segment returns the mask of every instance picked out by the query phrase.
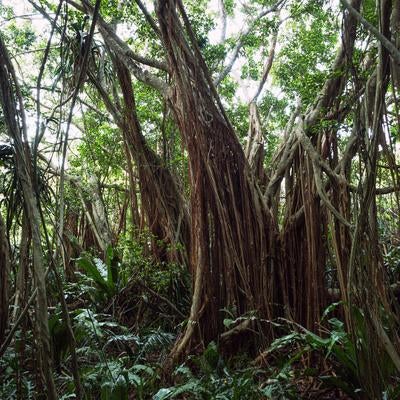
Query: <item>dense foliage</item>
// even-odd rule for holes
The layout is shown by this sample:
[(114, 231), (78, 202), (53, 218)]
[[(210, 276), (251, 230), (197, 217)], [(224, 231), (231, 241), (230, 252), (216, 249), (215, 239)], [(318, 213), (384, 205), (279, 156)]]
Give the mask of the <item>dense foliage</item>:
[(217, 0), (158, 0), (153, 2), (112, 0), (2, 0), (0, 10), (0, 399), (234, 399), (400, 399), (400, 146), (400, 0)]

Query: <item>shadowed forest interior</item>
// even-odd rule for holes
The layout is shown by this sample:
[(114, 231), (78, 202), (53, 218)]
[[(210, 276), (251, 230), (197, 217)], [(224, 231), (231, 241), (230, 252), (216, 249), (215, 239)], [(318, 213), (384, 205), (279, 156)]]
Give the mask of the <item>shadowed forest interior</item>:
[(13, 0), (2, 0), (0, 7), (0, 399), (127, 399), (250, 399), (400, 399), (400, 0)]

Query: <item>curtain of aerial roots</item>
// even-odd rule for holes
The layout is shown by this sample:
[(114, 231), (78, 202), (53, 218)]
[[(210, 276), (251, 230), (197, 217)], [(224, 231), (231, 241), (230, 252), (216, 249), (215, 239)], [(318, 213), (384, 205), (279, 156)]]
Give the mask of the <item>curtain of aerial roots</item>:
[[(220, 336), (223, 332), (223, 309), (227, 308), (238, 316), (254, 310), (260, 317), (268, 319), (272, 316), (271, 306), (274, 302), (274, 255), (271, 250), (277, 243), (271, 216), (264, 207), (251, 177), (244, 153), (226, 116), (213, 87), (203, 60), (193, 38), (189, 25), (185, 23), (193, 48), (185, 40), (182, 26), (176, 13), (175, 1), (159, 1), (157, 10), (160, 26), (168, 57), (173, 83), (170, 99), (176, 120), (188, 151), (190, 172), (192, 225), (191, 230), (192, 245), (191, 260), (194, 279), (193, 297), (189, 321), (185, 331), (173, 350), (172, 356), (176, 358), (186, 350), (193, 350)], [(245, 324), (235, 330), (235, 341), (243, 340)], [(267, 322), (264, 327), (259, 324), (254, 329), (266, 333), (269, 327)], [(184, 20), (185, 16), (182, 5), (178, 4)]]
[[(354, 117), (360, 122), (361, 130), (362, 149), (360, 153), (364, 166), (364, 178), (361, 192), (359, 197), (360, 211), (357, 217), (353, 241), (349, 261), (348, 281), (349, 311), (350, 328), (355, 337), (361, 328), (365, 333), (365, 351), (359, 354), (360, 359), (358, 364), (364, 367), (358, 371), (365, 384), (365, 389), (370, 396), (375, 398), (379, 397), (382, 390), (379, 377), (382, 370), (382, 354), (386, 353), (400, 372), (399, 339), (394, 324), (396, 319), (392, 313), (390, 295), (385, 275), (378, 237), (376, 202), (375, 194), (378, 154), (378, 146), (385, 148), (384, 121), (386, 91), (390, 80), (390, 56), (383, 46), (379, 43), (378, 60), (375, 74), (368, 82), (359, 114)], [(391, 10), (391, 2), (383, 0), (380, 4), (380, 30), (383, 35), (390, 39), (389, 25)], [(356, 311), (353, 306), (357, 307), (362, 314), (363, 319), (357, 318)], [(393, 328), (386, 331), (384, 327)]]
[(47, 399), (57, 399), (56, 391), (52, 374), (50, 343), (48, 324), (47, 297), (45, 279), (45, 268), (41, 244), (40, 219), (37, 201), (34, 190), (29, 149), (23, 141), (23, 137), (27, 136), (23, 105), (21, 94), (9, 56), (3, 41), (0, 36), (0, 101), (3, 111), (5, 125), (8, 134), (14, 143), (16, 168), (23, 192), (24, 207), (29, 220), (32, 237), (32, 251), (34, 280), (37, 288), (36, 303), (36, 326), (38, 333), (38, 340), (39, 354), (38, 361), (40, 366), (39, 370), (44, 379), (47, 391)]
[[(290, 305), (286, 310), (290, 317), (311, 329), (316, 329), (324, 308), (333, 299), (328, 297), (327, 284), (332, 284), (332, 276), (324, 276), (328, 264), (333, 268), (337, 265), (337, 276), (342, 297), (346, 301), (349, 252), (346, 250), (351, 242), (349, 224), (350, 217), (348, 183), (349, 171), (348, 167), (354, 153), (354, 146), (349, 146), (344, 153), (341, 169), (337, 171), (338, 157), (336, 132), (319, 128), (319, 133), (315, 135), (315, 127), (324, 115), (328, 116), (339, 109), (340, 95), (346, 86), (346, 63), (351, 61), (356, 33), (356, 20), (349, 14), (345, 12), (343, 22), (342, 42), (333, 65), (333, 71), (343, 71), (343, 74), (331, 76), (325, 83), (313, 107), (306, 114), (302, 123), (294, 128), (300, 144), (292, 163), (287, 167), (285, 175), (285, 217), (281, 235), (282, 241), (283, 272), (281, 276), (283, 283), (285, 302)], [(321, 164), (341, 175), (330, 174), (329, 182), (322, 182)], [(360, 6), (360, 0), (354, 0), (350, 3), (357, 11)], [(268, 188), (266, 193), (273, 193)], [(323, 193), (328, 189), (328, 195)]]
[(249, 129), (245, 152), (245, 156), (261, 190), (264, 189), (267, 182), (267, 178), (264, 166), (265, 151), (264, 146), (264, 140), (262, 132), (262, 128), (257, 106), (256, 102), (254, 101), (249, 104)]
[(81, 214), (79, 224), (79, 238), (83, 249), (95, 249), (99, 252), (101, 252), (101, 248), (100, 248), (96, 239), (96, 235), (94, 233), (90, 223), (87, 217), (87, 213), (83, 211)]
[(69, 207), (65, 211), (65, 224), (63, 234), (64, 251), (63, 254), (64, 259), (65, 271), (68, 280), (73, 281), (75, 278), (74, 272), (75, 272), (74, 264), (74, 260), (79, 257), (83, 249), (79, 243), (79, 234), (78, 230), (79, 224), (79, 212)]
[(149, 229), (155, 240), (153, 246), (154, 254), (162, 261), (180, 261), (186, 263), (190, 248), (189, 220), (186, 206), (175, 178), (170, 171), (162, 164), (162, 160), (148, 147), (142, 134), (140, 124), (137, 117), (134, 95), (130, 74), (126, 67), (116, 60), (117, 73), (123, 95), (125, 108), (123, 125), (121, 126), (128, 149), (137, 166), (142, 206), (148, 220)]
[(8, 240), (6, 235), (6, 231), (3, 219), (0, 214), (0, 345), (2, 344), (8, 321), (8, 317), (9, 285), (10, 261), (9, 257), (9, 253)]
[(321, 203), (315, 187), (313, 166), (302, 148), (298, 147), (289, 172), (286, 176), (286, 185), (285, 202), (286, 206), (284, 222), (281, 235), (282, 245), (282, 261), (281, 278), (283, 282), (282, 286), (285, 296), (287, 316), (309, 329), (315, 330), (323, 309), (327, 304), (324, 276), (326, 257), (326, 212)]

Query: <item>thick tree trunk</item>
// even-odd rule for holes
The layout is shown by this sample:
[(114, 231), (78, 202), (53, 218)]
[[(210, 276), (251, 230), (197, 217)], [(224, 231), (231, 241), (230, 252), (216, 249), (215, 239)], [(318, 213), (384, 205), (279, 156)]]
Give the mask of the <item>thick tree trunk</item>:
[(137, 184), (136, 179), (134, 175), (134, 167), (132, 157), (130, 153), (129, 148), (124, 140), (124, 149), (127, 161), (129, 181), (130, 208), (131, 219), (132, 223), (132, 227), (134, 230), (133, 234), (135, 235), (139, 234), (141, 229), (140, 222), (140, 215), (137, 194), (136, 192), (137, 188)]
[[(224, 309), (228, 309), (239, 317), (253, 312), (261, 319), (268, 319), (273, 315), (272, 310), (276, 294), (275, 281), (275, 269), (277, 246), (275, 227), (269, 212), (265, 207), (243, 151), (220, 103), (181, 4), (172, 0), (160, 0), (157, 7), (157, 13), (166, 50), (173, 83), (169, 98), (179, 128), (188, 151), (190, 168), (191, 204), (192, 225), (191, 234), (192, 245), (191, 262), (194, 283), (192, 305), (188, 324), (184, 333), (172, 352), (172, 357), (176, 359), (186, 351), (202, 347), (212, 340), (218, 340), (224, 331)], [(271, 325), (253, 322), (249, 326), (258, 331), (261, 341)], [(177, 15), (177, 6), (185, 22), (186, 33)], [(185, 38), (187, 33), (191, 39), (190, 45)]]
[(164, 166), (161, 159), (146, 143), (142, 133), (140, 124), (136, 114), (136, 107), (133, 89), (129, 71), (118, 59), (116, 63), (117, 73), (124, 100), (124, 108), (122, 120), (117, 121), (122, 131), (130, 155), (135, 162), (138, 173), (142, 207), (146, 215), (149, 228), (155, 239), (153, 249), (161, 261), (180, 261), (186, 263), (190, 249), (189, 219), (185, 202), (176, 179), (168, 168)]

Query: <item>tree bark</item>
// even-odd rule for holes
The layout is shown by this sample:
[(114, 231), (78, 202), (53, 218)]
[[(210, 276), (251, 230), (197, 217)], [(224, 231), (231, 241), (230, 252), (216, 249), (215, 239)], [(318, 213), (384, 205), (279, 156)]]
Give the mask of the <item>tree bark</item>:
[(0, 344), (2, 343), (5, 337), (5, 333), (8, 326), (9, 296), (10, 263), (9, 252), (8, 240), (6, 235), (6, 231), (3, 219), (0, 213)]
[[(231, 309), (238, 317), (254, 312), (261, 319), (269, 319), (273, 314), (272, 309), (276, 295), (275, 281), (276, 245), (275, 226), (269, 211), (265, 207), (244, 153), (220, 102), (180, 1), (162, 0), (157, 3), (157, 13), (163, 40), (167, 53), (173, 84), (168, 97), (189, 156), (191, 198), (191, 238), (192, 244), (191, 263), (193, 274), (193, 296), (189, 321), (183, 334), (172, 351), (172, 359), (176, 359), (186, 352), (203, 347), (212, 340), (218, 340), (224, 330), (222, 309)], [(260, 341), (271, 335), (269, 323), (265, 325), (259, 321), (250, 325), (260, 333)], [(176, 10), (177, 6), (186, 25), (183, 29)], [(187, 34), (190, 39), (190, 43), (184, 38)]]
[[(33, 265), (34, 280), (37, 288), (36, 311), (37, 328), (39, 335), (39, 358), (41, 370), (46, 384), (47, 398), (51, 400), (57, 399), (57, 395), (52, 374), (52, 366), (48, 322), (47, 299), (44, 262), (41, 244), (40, 217), (33, 182), (31, 170), (31, 159), (28, 145), (26, 141), (27, 133), (22, 99), (12, 64), (2, 38), (0, 36), (0, 100), (3, 110), (4, 118), (8, 133), (14, 143), (17, 173), (22, 187), (24, 199), (24, 206), (29, 219), (32, 237)], [(16, 100), (17, 98), (19, 111), (17, 111)]]
[[(122, 115), (115, 115), (115, 119), (122, 132), (129, 155), (135, 162), (138, 174), (142, 208), (146, 216), (150, 232), (154, 237), (153, 249), (158, 259), (162, 261), (180, 261), (186, 264), (190, 250), (189, 219), (186, 204), (176, 179), (168, 168), (164, 166), (160, 157), (149, 147), (144, 138), (136, 112), (135, 100), (130, 73), (123, 63), (118, 58), (116, 53), (116, 70), (124, 100), (124, 107)], [(110, 107), (109, 101), (103, 96), (106, 106)], [(104, 93), (100, 89), (100, 94)]]

